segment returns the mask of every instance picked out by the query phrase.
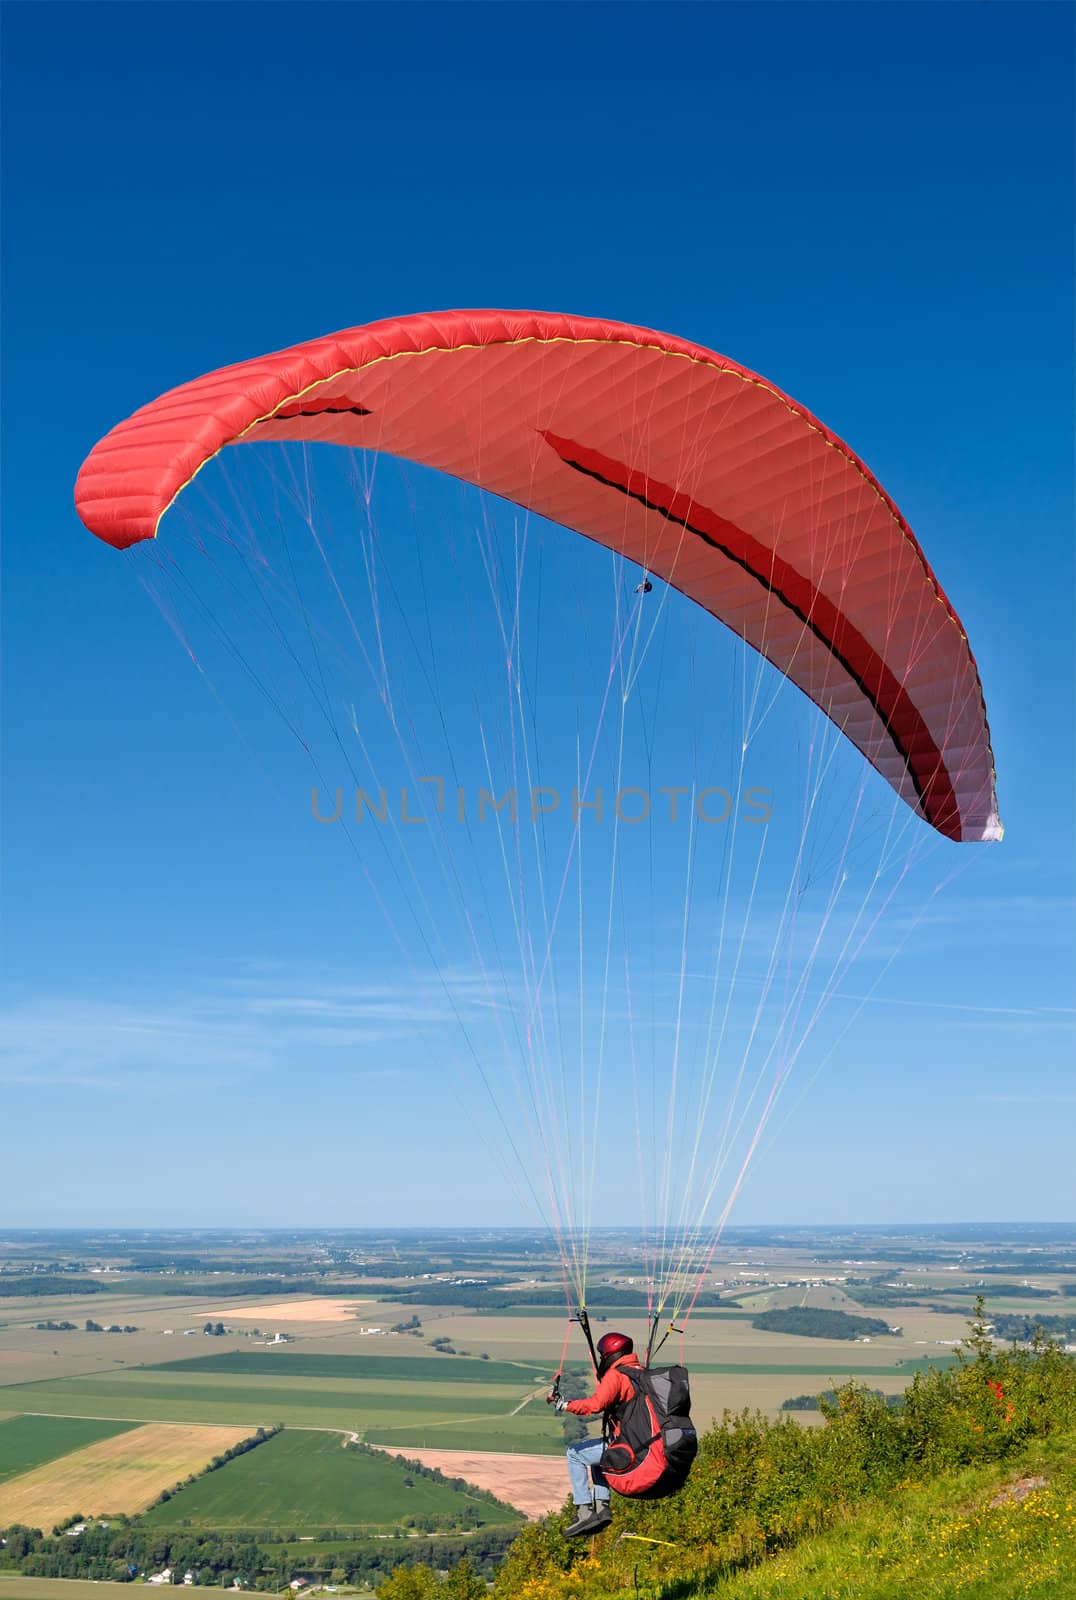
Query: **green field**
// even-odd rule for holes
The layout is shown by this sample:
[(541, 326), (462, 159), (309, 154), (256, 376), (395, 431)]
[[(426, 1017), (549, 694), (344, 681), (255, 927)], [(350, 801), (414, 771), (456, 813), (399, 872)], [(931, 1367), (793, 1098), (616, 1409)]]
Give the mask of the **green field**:
[(98, 1441), (129, 1430), (133, 1423), (57, 1416), (16, 1416), (0, 1422), (0, 1482), (17, 1476)]
[[(27, 1412), (63, 1417), (191, 1423), (283, 1424), (289, 1428), (352, 1430), (371, 1442), (557, 1453), (563, 1446), (561, 1426), (539, 1402), (521, 1405), (547, 1381), (533, 1365), (422, 1356), (411, 1358), (238, 1351), (148, 1368), (130, 1368), (8, 1387), (3, 1393)], [(893, 1378), (907, 1382), (928, 1364), (924, 1358), (852, 1366), (843, 1351), (821, 1361), (771, 1360), (691, 1363), (697, 1379), (789, 1379), (788, 1390), (761, 1398), (776, 1405), (788, 1393), (820, 1389), (852, 1372), (859, 1379)], [(708, 1412), (739, 1402), (731, 1391), (709, 1392), (700, 1380), (697, 1398), (700, 1423)]]
[(507, 1384), (519, 1389), (552, 1380), (554, 1364), (522, 1360), (515, 1363), (461, 1357), (417, 1355), (413, 1357), (319, 1354), (313, 1351), (235, 1350), (191, 1359), (166, 1362), (147, 1367), (145, 1371), (252, 1375), (291, 1379), (307, 1377), (363, 1380), (394, 1379), (405, 1385), (427, 1382), (441, 1383)]
[(519, 1415), (465, 1423), (430, 1424), (407, 1424), (388, 1428), (374, 1425), (365, 1430), (364, 1438), (369, 1444), (405, 1449), (436, 1448), (548, 1455), (562, 1455), (565, 1447), (560, 1421), (543, 1407), (529, 1407)]
[[(469, 1385), (421, 1386), (409, 1394), (389, 1384), (317, 1387), (318, 1379), (274, 1387), (270, 1381), (206, 1376), (200, 1384), (188, 1384), (176, 1375), (130, 1373), (68, 1379), (52, 1384), (40, 1383), (15, 1392), (27, 1412), (136, 1421), (223, 1423), (266, 1425), (274, 1423), (311, 1428), (363, 1430), (372, 1425), (390, 1426), (401, 1421), (447, 1422), (507, 1414), (525, 1397), (526, 1389), (506, 1392), (496, 1386), (473, 1394)], [(177, 1380), (172, 1386), (161, 1380), (168, 1376)]]
[(509, 1524), (520, 1520), (519, 1514), (424, 1477), (414, 1476), (408, 1488), (409, 1469), (398, 1459), (345, 1448), (340, 1435), (288, 1431), (202, 1477), (147, 1514), (147, 1522), (163, 1528), (185, 1525), (217, 1529), (338, 1528), (386, 1528), (409, 1516), (462, 1518), (465, 1511), (484, 1524)]

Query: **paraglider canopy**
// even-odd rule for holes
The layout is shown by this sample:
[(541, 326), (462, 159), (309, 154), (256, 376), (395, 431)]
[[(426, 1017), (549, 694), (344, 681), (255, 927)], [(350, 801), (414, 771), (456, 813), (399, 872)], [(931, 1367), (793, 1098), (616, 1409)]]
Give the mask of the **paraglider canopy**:
[(446, 312), (384, 320), (221, 369), (171, 391), (111, 430), (84, 463), (75, 491), (78, 511), (89, 530), (120, 549), (155, 536), (165, 510), (202, 467), (227, 444), (298, 439), (383, 451), (440, 469), (560, 522), (638, 563), (724, 622), (816, 702), (901, 796), (940, 833), (955, 840), (1000, 839), (992, 755), (980, 681), (963, 629), (905, 520), (864, 463), (816, 418), (767, 380), (706, 348), (629, 324), (555, 314), (485, 310)]

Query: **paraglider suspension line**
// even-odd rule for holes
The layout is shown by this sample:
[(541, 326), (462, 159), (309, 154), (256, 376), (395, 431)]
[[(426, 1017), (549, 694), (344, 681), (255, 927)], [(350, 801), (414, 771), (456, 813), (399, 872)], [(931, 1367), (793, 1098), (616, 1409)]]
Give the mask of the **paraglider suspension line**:
[(593, 1338), (588, 1314), (585, 1306), (581, 1308), (570, 1316), (570, 1322), (578, 1323), (586, 1340), (594, 1369), (597, 1373), (599, 1361)]
[(658, 1354), (671, 1333), (683, 1334), (683, 1329), (676, 1327), (671, 1321), (656, 1344), (654, 1344), (658, 1329), (659, 1316), (655, 1315), (652, 1317), (644, 1365), (649, 1368), (653, 1360)]

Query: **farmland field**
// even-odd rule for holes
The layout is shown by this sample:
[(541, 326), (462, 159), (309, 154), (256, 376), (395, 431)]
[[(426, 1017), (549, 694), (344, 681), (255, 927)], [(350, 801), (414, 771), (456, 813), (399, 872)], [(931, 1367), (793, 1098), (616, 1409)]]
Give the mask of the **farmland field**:
[[(556, 1287), (547, 1240), (475, 1235), (414, 1237), (383, 1239), (234, 1237), (90, 1238), (11, 1242), (6, 1248), (20, 1270), (33, 1257), (48, 1283), (64, 1288), (50, 1262), (77, 1276), (100, 1272), (98, 1293), (9, 1294), (0, 1304), (0, 1419), (0, 1476), (10, 1481), (108, 1438), (138, 1441), (140, 1424), (227, 1425), (247, 1435), (258, 1425), (285, 1424), (286, 1434), (184, 1490), (162, 1510), (161, 1532), (192, 1514), (253, 1526), (249, 1513), (320, 1532), (327, 1526), (387, 1528), (404, 1517), (463, 1513), (427, 1510), (417, 1483), (397, 1504), (391, 1480), (360, 1485), (361, 1452), (344, 1450), (341, 1439), (353, 1432), (368, 1444), (409, 1451), (450, 1450), (548, 1457), (554, 1490), (561, 1484), (565, 1428), (541, 1400), (560, 1352), (566, 1312), (556, 1305), (497, 1305), (492, 1293), (467, 1290), (487, 1282), (520, 1298)], [(696, 1423), (755, 1406), (773, 1416), (791, 1396), (821, 1391), (851, 1375), (888, 1395), (898, 1393), (926, 1363), (952, 1359), (947, 1346), (965, 1336), (977, 1269), (991, 1267), (983, 1242), (819, 1236), (737, 1242), (714, 1269), (713, 1288), (741, 1302), (739, 1308), (701, 1307), (659, 1358), (685, 1361), (691, 1370)], [(1026, 1305), (1029, 1317), (1074, 1309), (1062, 1286), (1076, 1275), (1058, 1243), (1047, 1271), (1013, 1239), (1013, 1263), (990, 1310)], [(619, 1293), (643, 1283), (639, 1241), (628, 1234), (604, 1246), (590, 1294), (595, 1336), (621, 1325), (639, 1341), (646, 1325), (643, 1307), (602, 1307), (604, 1284)], [(860, 1310), (882, 1318), (889, 1328), (860, 1343), (757, 1329), (751, 1319), (765, 1306)], [(572, 1331), (568, 1367), (586, 1374), (585, 1346)], [(293, 1468), (266, 1485), (257, 1474), (294, 1453)], [(137, 1327), (121, 1336), (85, 1327), (87, 1319)], [(316, 1498), (304, 1509), (295, 1498), (309, 1483)], [(798, 1425), (817, 1426), (821, 1416), (797, 1412)], [(363, 1334), (364, 1321), (387, 1329), (379, 1338)], [(204, 1336), (206, 1321), (224, 1323), (224, 1333)], [(283, 1330), (289, 1342), (269, 1346), (263, 1341)], [(433, 1340), (453, 1345), (459, 1354), (438, 1353)], [(303, 1288), (289, 1297), (286, 1284), (294, 1274)], [(348, 1293), (317, 1293), (320, 1282)]]
[(212, 1320), (228, 1318), (234, 1321), (248, 1321), (336, 1323), (353, 1323), (359, 1314), (355, 1307), (372, 1303), (364, 1298), (346, 1299), (321, 1297), (302, 1299), (284, 1299), (256, 1305), (230, 1303), (225, 1311), (216, 1306), (205, 1313)]
[(303, 1377), (348, 1379), (399, 1380), (406, 1384), (429, 1381), (439, 1384), (465, 1382), (480, 1384), (502, 1383), (523, 1388), (552, 1379), (555, 1363), (528, 1362), (506, 1363), (422, 1353), (415, 1356), (322, 1354), (303, 1348), (291, 1350), (233, 1351), (158, 1364), (147, 1370), (188, 1374), (215, 1373), (267, 1376), (290, 1379)]
[[(61, 1499), (39, 1503), (38, 1527), (67, 1510), (107, 1514), (173, 1492), (133, 1520), (139, 1581), (197, 1544), (205, 1562), (197, 1571), (230, 1582), (233, 1535), (246, 1528), (266, 1535), (260, 1571), (279, 1588), (313, 1570), (390, 1568), (429, 1529), (435, 1556), (462, 1528), (488, 1573), (525, 1513), (563, 1502), (567, 1491), (564, 1424), (543, 1401), (566, 1331), (562, 1306), (524, 1303), (557, 1290), (553, 1243), (539, 1234), (484, 1230), (422, 1234), (265, 1234), (243, 1232), (27, 1235), (0, 1242), (0, 1522), (11, 1516), (4, 1495), (47, 1488)], [(951, 1360), (982, 1279), (999, 1270), (993, 1238), (788, 1231), (745, 1234), (723, 1246), (707, 1288), (740, 1301), (739, 1307), (701, 1306), (658, 1357), (690, 1366), (696, 1423), (752, 1407), (774, 1416), (793, 1395), (816, 1394), (851, 1375), (888, 1395), (900, 1392), (925, 1365)], [(1076, 1280), (1076, 1240), (1020, 1232), (1010, 1234), (989, 1312), (1025, 1305), (1029, 1317), (1076, 1312), (1064, 1286)], [(645, 1307), (608, 1305), (645, 1282), (646, 1253), (637, 1234), (599, 1239), (588, 1296), (595, 1338), (615, 1327), (645, 1338)], [(865, 1311), (885, 1324), (861, 1343), (755, 1328), (752, 1319), (765, 1307)], [(0, 1600), (105, 1600), (112, 1585), (0, 1576)], [(519, 1499), (520, 1514), (425, 1476), (380, 1450), (420, 1456)], [(286, 1431), (182, 1487), (176, 1484), (235, 1438), (280, 1422)], [(94, 1554), (67, 1540), (31, 1554), (37, 1571), (90, 1571)], [(186, 1433), (211, 1437), (197, 1460), (179, 1460), (174, 1442)], [(590, 1373), (584, 1342), (575, 1328), (566, 1350), (574, 1375)], [(157, 1436), (159, 1476), (150, 1484), (144, 1446)], [(795, 1413), (797, 1426), (817, 1427), (819, 1412)], [(521, 1303), (500, 1306), (495, 1287)], [(354, 1448), (351, 1433), (376, 1452)]]
[[(0, 1573), (0, 1600), (130, 1600), (131, 1590), (129, 1585), (102, 1581), (24, 1577), (7, 1573)], [(220, 1600), (221, 1591), (220, 1587), (184, 1586), (184, 1600)]]
[(487, 1451), (462, 1451), (415, 1448), (407, 1454), (450, 1478), (461, 1477), (496, 1495), (524, 1513), (528, 1518), (537, 1519), (559, 1510), (568, 1497), (569, 1483), (564, 1461), (550, 1456), (491, 1453)]
[(565, 1448), (563, 1434), (558, 1419), (548, 1416), (543, 1405), (540, 1415), (534, 1406), (519, 1415), (440, 1425), (415, 1423), (389, 1427), (373, 1425), (365, 1431), (364, 1438), (371, 1445), (394, 1449), (425, 1448), (512, 1453), (562, 1455)]
[(123, 1433), (135, 1425), (122, 1422), (48, 1416), (14, 1416), (0, 1421), (0, 1483), (104, 1439)]
[(924, 1359), (884, 1364), (853, 1364), (842, 1360), (839, 1347), (833, 1359), (825, 1364), (801, 1362), (771, 1363), (709, 1363), (692, 1361), (690, 1367), (691, 1374), (807, 1376), (828, 1377), (835, 1375), (839, 1377), (895, 1376), (909, 1382), (917, 1371), (924, 1371), (939, 1362)]
[(24, 1473), (0, 1486), (0, 1527), (16, 1523), (47, 1528), (73, 1514), (136, 1513), (189, 1474), (202, 1471), (214, 1457), (247, 1437), (245, 1429), (221, 1427), (180, 1427), (165, 1425), (149, 1425), (129, 1431), (125, 1430)]
[(147, 1516), (153, 1526), (172, 1527), (189, 1521), (192, 1526), (219, 1529), (297, 1527), (375, 1528), (392, 1526), (407, 1516), (460, 1518), (466, 1511), (482, 1524), (506, 1524), (518, 1519), (512, 1511), (421, 1476), (411, 1477), (405, 1464), (391, 1457), (347, 1448), (340, 1435), (287, 1431), (183, 1489)]
[[(761, 1364), (807, 1367), (838, 1359), (842, 1370), (856, 1371), (861, 1367), (891, 1365), (925, 1351), (914, 1347), (913, 1339), (921, 1334), (925, 1342), (941, 1337), (960, 1338), (966, 1331), (965, 1315), (923, 1312), (920, 1319), (898, 1308), (889, 1308), (886, 1315), (906, 1327), (903, 1335), (887, 1334), (862, 1343), (756, 1329), (744, 1317), (692, 1317), (683, 1346), (683, 1358), (692, 1368), (701, 1362), (751, 1367)], [(495, 1362), (556, 1361), (563, 1330), (543, 1317), (455, 1313), (437, 1322), (437, 1331), (458, 1346), (487, 1351)], [(596, 1325), (595, 1335), (620, 1326), (638, 1340), (644, 1336), (645, 1328), (640, 1318), (625, 1315)], [(666, 1343), (660, 1357), (664, 1360), (681, 1360), (681, 1341), (677, 1338)], [(584, 1355), (581, 1342), (575, 1334), (569, 1352), (577, 1364)]]
[(54, 1384), (40, 1383), (6, 1391), (28, 1412), (147, 1421), (212, 1422), (258, 1425), (278, 1422), (293, 1426), (361, 1430), (374, 1423), (384, 1426), (407, 1421), (445, 1422), (506, 1414), (520, 1404), (536, 1387), (531, 1381), (514, 1385), (445, 1382), (408, 1385), (392, 1379), (347, 1381), (314, 1378), (296, 1379), (205, 1373), (194, 1382), (181, 1372), (157, 1372), (141, 1370), (62, 1380)]
[[(226, 1351), (163, 1364), (8, 1387), (3, 1394), (29, 1412), (63, 1416), (185, 1423), (223, 1423), (356, 1431), (369, 1442), (555, 1454), (564, 1447), (562, 1427), (539, 1400), (550, 1373), (522, 1355), (517, 1364), (435, 1355), (325, 1354), (313, 1343), (290, 1349)], [(919, 1363), (907, 1352), (902, 1363), (883, 1346), (850, 1346), (847, 1342), (792, 1341), (793, 1346), (716, 1345), (697, 1337), (700, 1355), (741, 1357), (729, 1360), (691, 1360), (697, 1422), (748, 1405), (775, 1412), (789, 1395), (823, 1389), (851, 1374), (895, 1391), (910, 1381)]]

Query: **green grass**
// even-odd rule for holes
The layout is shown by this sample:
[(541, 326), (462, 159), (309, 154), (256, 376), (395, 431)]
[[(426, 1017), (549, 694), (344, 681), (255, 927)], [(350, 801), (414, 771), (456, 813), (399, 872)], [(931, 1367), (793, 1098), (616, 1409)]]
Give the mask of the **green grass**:
[(29, 1384), (9, 1391), (28, 1412), (123, 1419), (132, 1421), (231, 1422), (256, 1425), (277, 1422), (295, 1426), (356, 1429), (411, 1420), (416, 1423), (508, 1414), (533, 1389), (530, 1380), (513, 1385), (456, 1382), (404, 1384), (399, 1379), (344, 1382), (314, 1378), (266, 1377), (204, 1373), (198, 1381), (191, 1381), (181, 1372), (161, 1372), (143, 1369)]
[(405, 1449), (432, 1448), (557, 1455), (565, 1449), (562, 1427), (558, 1419), (543, 1410), (541, 1414), (529, 1408), (518, 1415), (472, 1422), (387, 1427), (374, 1425), (365, 1430), (364, 1437), (367, 1443)]
[(267, 1552), (280, 1567), (288, 1566), (310, 1568), (343, 1565), (349, 1555), (355, 1552), (355, 1538), (336, 1540), (324, 1540), (309, 1537), (293, 1542), (265, 1546)]
[[(193, 1383), (179, 1374), (160, 1374), (134, 1371), (122, 1374), (97, 1374), (63, 1380), (49, 1387), (52, 1393), (106, 1396), (140, 1395), (147, 1403), (177, 1400), (225, 1409), (239, 1405), (258, 1407), (262, 1413), (281, 1403), (292, 1407), (353, 1408), (367, 1402), (379, 1409), (389, 1406), (405, 1414), (424, 1414), (431, 1409), (450, 1414), (456, 1411), (498, 1414), (520, 1403), (535, 1386), (470, 1385), (428, 1383), (410, 1386), (389, 1380), (343, 1383), (317, 1379), (250, 1378), (208, 1374)], [(24, 1392), (28, 1404), (39, 1390), (35, 1384)]]
[(216, 1529), (341, 1528), (386, 1528), (408, 1516), (461, 1518), (465, 1511), (474, 1512), (483, 1524), (507, 1524), (520, 1521), (518, 1514), (430, 1479), (415, 1475), (407, 1488), (408, 1468), (395, 1458), (345, 1448), (339, 1435), (285, 1432), (179, 1491), (168, 1502), (151, 1510), (145, 1519), (152, 1525), (172, 1528), (183, 1525)]
[[(371, 1428), (390, 1428), (399, 1421), (400, 1408), (387, 1403), (379, 1407), (350, 1400), (338, 1406), (291, 1406), (281, 1403), (265, 1404), (228, 1402), (227, 1406), (180, 1399), (168, 1402), (140, 1400), (136, 1397), (115, 1401), (87, 1396), (72, 1404), (69, 1396), (56, 1396), (45, 1402), (49, 1414), (60, 1414), (66, 1409), (81, 1417), (102, 1417), (135, 1423), (146, 1421), (185, 1423), (232, 1423), (253, 1428), (275, 1424), (307, 1429), (348, 1430), (364, 1433)], [(428, 1404), (417, 1427), (456, 1423), (463, 1425), (471, 1415), (480, 1423), (485, 1418), (464, 1408), (442, 1411)]]
[[(1076, 1441), (1064, 1447), (1032, 1452), (1017, 1465), (965, 1471), (921, 1487), (910, 1487), (883, 1504), (874, 1503), (847, 1522), (735, 1578), (701, 1585), (692, 1592), (701, 1600), (913, 1600), (1065, 1600), (1076, 1596)], [(989, 1503), (1019, 1476), (1047, 1476), (1048, 1484), (1022, 1501), (993, 1506)]]
[(16, 1415), (0, 1422), (0, 1483), (98, 1441), (126, 1431), (135, 1424), (122, 1422), (53, 1416)]
[(156, 1364), (145, 1371), (269, 1376), (291, 1378), (307, 1377), (338, 1379), (396, 1379), (408, 1384), (430, 1381), (435, 1382), (505, 1383), (520, 1388), (551, 1380), (555, 1369), (551, 1362), (501, 1362), (462, 1357), (417, 1355), (412, 1357), (363, 1355), (327, 1355), (299, 1350), (295, 1352), (241, 1350)]

